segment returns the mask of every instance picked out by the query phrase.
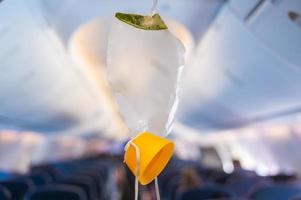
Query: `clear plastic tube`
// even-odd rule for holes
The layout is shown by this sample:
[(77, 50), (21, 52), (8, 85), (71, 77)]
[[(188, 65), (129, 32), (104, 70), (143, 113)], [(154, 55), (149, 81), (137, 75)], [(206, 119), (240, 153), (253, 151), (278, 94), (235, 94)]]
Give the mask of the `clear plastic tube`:
[(155, 14), (155, 10), (157, 6), (158, 2), (158, 0), (153, 0), (153, 4), (151, 10), (151, 16)]

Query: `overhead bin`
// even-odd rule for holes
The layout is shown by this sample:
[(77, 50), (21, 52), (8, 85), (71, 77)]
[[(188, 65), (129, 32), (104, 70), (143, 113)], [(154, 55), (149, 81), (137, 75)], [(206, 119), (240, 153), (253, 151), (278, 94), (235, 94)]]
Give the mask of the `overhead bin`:
[(301, 41), (300, 37), (301, 33), (301, 3), (297, 0), (245, 0), (241, 1), (237, 0), (231, 0), (228, 4), (229, 8), (235, 16), (241, 20), (256, 36), (271, 52), (282, 59), (289, 66), (299, 68), (301, 64)]
[[(248, 22), (237, 16), (230, 4), (225, 5), (207, 32), (202, 41), (198, 44), (193, 64), (187, 67), (183, 83), (179, 120), (189, 126), (193, 126), (200, 129), (213, 128), (223, 129), (246, 125), (252, 123), (296, 113), (299, 109), (301, 97), (299, 90), (301, 83), (301, 70), (295, 66), (300, 66), (300, 46), (301, 38), (300, 29), (288, 19), (286, 11), (290, 9), (298, 10), (299, 3), (295, 1), (280, 1), (276, 3), (268, 3), (271, 1), (265, 1), (270, 7), (270, 12), (256, 18), (250, 17)], [(276, 36), (269, 39), (268, 34)], [(285, 50), (286, 46), (291, 49)], [(285, 16), (284, 20), (279, 19)]]
[(252, 13), (245, 22), (266, 47), (271, 50), (274, 54), (282, 59), (289, 67), (293, 67), (300, 68), (301, 64), (301, 26), (298, 22), (298, 18), (300, 18), (301, 12), (301, 6), (300, 1), (296, 0), (287, 0), (283, 1), (277, 1), (274, 4), (273, 1), (263, 1)]
[(256, 8), (257, 7), (261, 4), (262, 1), (260, 0), (230, 0), (228, 3), (229, 8), (230, 8), (235, 15), (239, 18), (243, 20), (247, 18)]

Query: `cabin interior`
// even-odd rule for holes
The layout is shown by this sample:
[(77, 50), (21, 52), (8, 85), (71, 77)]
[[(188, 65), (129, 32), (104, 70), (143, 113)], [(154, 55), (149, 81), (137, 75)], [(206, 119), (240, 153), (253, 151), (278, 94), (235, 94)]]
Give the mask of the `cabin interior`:
[[(207, 199), (236, 200), (301, 200), (301, 0), (69, 0), (0, 0), (0, 200), (203, 200)], [(141, 134), (141, 129), (175, 145), (169, 161), (147, 161), (147, 167), (143, 168), (145, 159), (156, 147), (157, 143), (144, 138), (139, 152), (133, 143)], [(143, 30), (118, 20), (115, 13), (128, 13), (152, 17), (159, 14), (167, 28), (163, 30)], [(125, 154), (131, 146), (138, 154), (129, 160)], [(143, 184), (143, 175), (153, 177), (148, 184)], [(163, 164), (156, 176), (151, 172)], [(160, 151), (154, 159), (165, 154)], [(116, 79), (119, 85), (110, 84)], [(143, 147), (151, 149), (144, 153)]]

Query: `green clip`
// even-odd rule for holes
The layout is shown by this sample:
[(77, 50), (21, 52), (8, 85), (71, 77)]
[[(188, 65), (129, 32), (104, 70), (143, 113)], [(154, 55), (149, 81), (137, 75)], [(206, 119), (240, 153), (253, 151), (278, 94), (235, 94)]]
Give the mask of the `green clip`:
[(168, 29), (168, 28), (162, 19), (159, 14), (155, 14), (151, 16), (146, 16), (135, 14), (117, 13), (116, 12), (115, 17), (124, 22), (137, 28), (145, 30), (163, 30)]

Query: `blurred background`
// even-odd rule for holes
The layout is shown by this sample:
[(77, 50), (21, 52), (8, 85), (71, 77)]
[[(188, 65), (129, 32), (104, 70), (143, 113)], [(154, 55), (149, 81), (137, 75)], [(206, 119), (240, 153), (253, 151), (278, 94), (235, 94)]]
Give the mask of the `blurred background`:
[[(185, 57), (185, 64), (180, 83), (179, 105), (172, 132), (167, 136), (176, 143), (175, 159), (170, 166), (169, 172), (178, 166), (180, 170), (188, 166), (197, 166), (196, 168), (177, 171), (187, 181), (199, 169), (204, 180), (192, 180), (197, 186), (206, 179), (223, 185), (222, 176), (217, 177), (218, 173), (233, 174), (238, 166), (241, 170), (254, 173), (256, 177), (268, 177), (264, 182), (278, 181), (277, 177), (282, 174), (286, 182), (293, 177), (295, 182), (301, 173), (301, 42), (301, 0), (160, 0), (156, 10), (166, 22), (172, 34), (182, 42), (186, 50)], [(32, 171), (32, 167), (56, 163), (65, 163), (62, 168), (51, 166), (61, 173), (74, 168), (74, 163), (69, 164), (70, 160), (91, 158), (80, 162), (85, 166), (94, 163), (100, 167), (99, 155), (105, 155), (105, 165), (118, 166), (125, 142), (130, 138), (128, 129), (119, 113), (113, 96), (107, 83), (106, 66), (106, 53), (108, 37), (113, 16), (117, 12), (148, 14), (153, 2), (149, 0), (25, 0), (1, 0), (0, 5), (0, 179), (6, 180), (9, 174), (26, 174)], [(247, 198), (246, 188), (236, 191), (236, 197)], [(229, 188), (234, 187), (241, 182), (227, 181)], [(176, 198), (170, 192), (163, 197), (167, 199)], [(117, 168), (117, 174), (122, 174), (124, 169)], [(199, 166), (210, 170), (200, 170)], [(145, 196), (145, 200), (153, 198)], [(254, 181), (248, 187), (254, 186)]]

